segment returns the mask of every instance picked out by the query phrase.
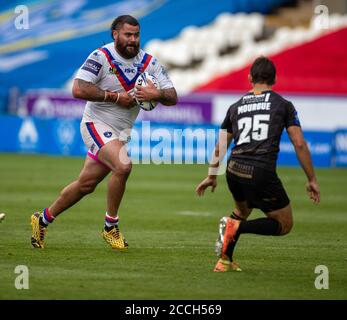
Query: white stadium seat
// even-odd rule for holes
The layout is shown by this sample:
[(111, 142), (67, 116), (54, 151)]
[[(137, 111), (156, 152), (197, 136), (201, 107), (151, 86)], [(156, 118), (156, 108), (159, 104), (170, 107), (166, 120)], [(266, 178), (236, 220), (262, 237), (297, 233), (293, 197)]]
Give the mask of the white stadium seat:
[[(241, 68), (258, 56), (275, 54), (287, 48), (313, 39), (327, 31), (321, 28), (317, 28), (317, 22), (313, 19), (308, 29), (300, 28), (293, 29), (286, 27), (278, 28), (271, 38), (260, 41), (254, 40), (262, 35), (264, 27), (264, 17), (260, 14), (235, 14), (223, 13), (217, 17), (213, 23), (202, 27), (190, 26), (183, 29), (177, 38), (165, 41), (153, 40), (148, 43), (145, 49), (157, 57), (164, 64), (170, 67), (170, 75), (179, 93), (184, 94), (220, 75)], [(347, 16), (334, 15), (329, 16), (329, 30), (347, 25)], [(238, 48), (222, 55), (221, 52), (227, 52), (228, 48)]]

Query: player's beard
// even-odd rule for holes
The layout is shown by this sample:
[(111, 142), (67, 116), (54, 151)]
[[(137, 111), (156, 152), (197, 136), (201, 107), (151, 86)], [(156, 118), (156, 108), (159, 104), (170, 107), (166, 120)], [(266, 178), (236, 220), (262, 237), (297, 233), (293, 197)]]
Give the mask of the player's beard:
[(121, 55), (123, 57), (127, 59), (130, 59), (135, 57), (139, 52), (139, 43), (129, 44), (125, 44), (120, 41), (116, 41), (115, 45), (117, 50)]

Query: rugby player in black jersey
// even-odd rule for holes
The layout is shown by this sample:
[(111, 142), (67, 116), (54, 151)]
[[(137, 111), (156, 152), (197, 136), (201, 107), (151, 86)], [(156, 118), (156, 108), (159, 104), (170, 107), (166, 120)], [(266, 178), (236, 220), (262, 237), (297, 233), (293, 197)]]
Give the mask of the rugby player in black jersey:
[[(241, 234), (248, 233), (277, 236), (288, 234), (293, 226), (292, 210), (288, 196), (276, 172), (276, 166), (281, 136), (285, 127), (294, 148), (298, 159), (307, 177), (306, 190), (315, 204), (320, 202), (320, 192), (313, 166), (309, 149), (303, 135), (297, 113), (292, 103), (272, 90), (276, 77), (276, 69), (272, 61), (265, 57), (259, 57), (254, 62), (250, 71), (249, 80), (252, 85), (253, 89), (229, 108), (221, 126), (226, 132), (226, 139), (222, 139), (221, 135), (213, 153), (207, 177), (197, 186), (196, 191), (199, 196), (203, 195), (205, 190), (210, 186), (213, 192), (217, 185), (217, 174), (220, 163), (224, 157), (228, 146), (234, 139), (234, 146), (227, 163), (226, 177), (229, 189), (233, 196), (235, 203), (235, 207), (230, 217), (223, 217), (220, 221), (218, 238), (216, 244), (216, 251), (219, 258), (214, 270), (216, 272), (225, 272), (231, 270), (241, 271), (240, 267), (233, 259), (234, 248)], [(266, 217), (252, 220), (247, 220), (254, 207), (263, 211)]]

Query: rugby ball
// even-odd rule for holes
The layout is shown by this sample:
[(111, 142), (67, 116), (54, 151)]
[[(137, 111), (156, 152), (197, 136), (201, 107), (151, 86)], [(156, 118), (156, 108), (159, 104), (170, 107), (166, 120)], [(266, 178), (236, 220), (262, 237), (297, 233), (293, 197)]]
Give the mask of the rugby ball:
[[(156, 77), (151, 74), (147, 72), (144, 72), (139, 75), (136, 80), (135, 85), (135, 93), (136, 91), (136, 86), (142, 86), (144, 87), (148, 85), (148, 80), (150, 80), (154, 85), (157, 89), (161, 89), (158, 81)], [(143, 101), (141, 102), (136, 99), (137, 103), (139, 107), (146, 111), (148, 111), (152, 110), (157, 106), (158, 102), (156, 101)]]

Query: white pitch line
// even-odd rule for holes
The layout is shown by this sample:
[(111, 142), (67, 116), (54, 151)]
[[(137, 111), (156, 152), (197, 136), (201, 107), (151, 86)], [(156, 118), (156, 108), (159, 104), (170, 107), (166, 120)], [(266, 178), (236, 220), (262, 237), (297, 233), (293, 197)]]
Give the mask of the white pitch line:
[(188, 211), (181, 211), (177, 212), (178, 215), (193, 216), (212, 216), (212, 213), (208, 212), (204, 212)]

